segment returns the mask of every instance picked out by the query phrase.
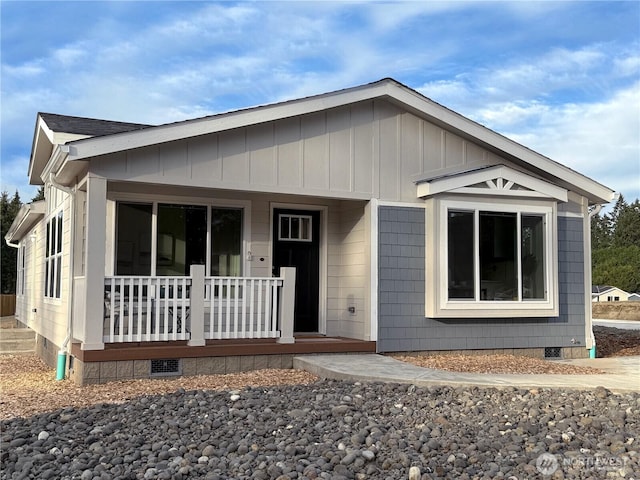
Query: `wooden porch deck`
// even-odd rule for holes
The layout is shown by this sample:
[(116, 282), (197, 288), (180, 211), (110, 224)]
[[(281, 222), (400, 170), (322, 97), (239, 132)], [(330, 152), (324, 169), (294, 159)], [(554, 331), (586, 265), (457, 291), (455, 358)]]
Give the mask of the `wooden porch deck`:
[(376, 342), (359, 340), (341, 337), (330, 337), (318, 335), (307, 335), (294, 338), (296, 343), (288, 344), (277, 343), (275, 339), (246, 339), (208, 340), (204, 346), (195, 347), (187, 345), (187, 341), (146, 342), (106, 344), (104, 350), (80, 350), (80, 344), (73, 344), (71, 352), (74, 357), (83, 362), (95, 362), (137, 360), (234, 356), (267, 355), (327, 353), (376, 353)]

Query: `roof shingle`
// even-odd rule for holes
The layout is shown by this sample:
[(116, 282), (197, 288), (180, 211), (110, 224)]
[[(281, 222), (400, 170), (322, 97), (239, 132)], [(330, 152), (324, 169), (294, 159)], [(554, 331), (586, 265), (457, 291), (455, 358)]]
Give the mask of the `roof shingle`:
[(52, 131), (73, 134), (93, 136), (98, 136), (114, 134), (144, 129), (152, 125), (87, 118), (47, 113), (38, 113), (46, 124)]

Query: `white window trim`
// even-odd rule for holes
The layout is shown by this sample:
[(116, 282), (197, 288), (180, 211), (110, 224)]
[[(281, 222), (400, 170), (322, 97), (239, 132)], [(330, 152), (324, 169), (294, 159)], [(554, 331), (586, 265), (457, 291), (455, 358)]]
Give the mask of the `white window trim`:
[[(115, 271), (116, 253), (116, 237), (117, 233), (116, 216), (116, 206), (118, 202), (143, 203), (152, 204), (151, 247), (151, 258), (155, 259), (157, 255), (157, 210), (158, 204), (190, 205), (207, 207), (207, 239), (206, 243), (207, 255), (207, 261), (205, 267), (205, 276), (210, 276), (211, 220), (211, 208), (234, 208), (243, 210), (242, 241), (242, 276), (251, 276), (251, 263), (249, 259), (251, 255), (251, 201), (247, 200), (224, 199), (201, 197), (181, 197), (162, 195), (117, 193), (119, 194), (108, 196), (108, 201), (113, 203), (113, 211), (111, 225), (111, 242), (112, 248), (107, 253), (110, 257), (107, 264), (111, 269), (108, 275), (113, 275)], [(151, 277), (156, 276), (156, 261), (151, 261)]]
[[(59, 276), (55, 273), (51, 275), (50, 270), (48, 271), (46, 267), (48, 263), (56, 268), (58, 264), (58, 257), (60, 260), (60, 269), (63, 270), (64, 252), (64, 209), (60, 207), (48, 216), (45, 223), (45, 237), (44, 274), (49, 276), (49, 280), (52, 275), (54, 281), (53, 288), (54, 295), (50, 297), (49, 292), (51, 287), (46, 277), (44, 283), (44, 299), (46, 303), (60, 303), (62, 296), (62, 284), (58, 286), (56, 282)], [(47, 243), (53, 242), (57, 245), (59, 236), (61, 236), (60, 240), (61, 250), (51, 255), (46, 251)], [(47, 227), (53, 220), (56, 224), (56, 234), (54, 238), (47, 239)], [(59, 215), (62, 215), (62, 229), (58, 228), (57, 224)], [(60, 273), (59, 280), (61, 284), (63, 280), (62, 271)], [(59, 286), (60, 295), (56, 297), (56, 292)], [(50, 227), (49, 234), (52, 231)]]
[[(427, 282), (433, 285), (427, 288), (426, 309), (426, 317), (468, 318), (473, 317), (484, 318), (499, 317), (553, 317), (559, 315), (558, 300), (558, 275), (557, 266), (558, 262), (557, 239), (557, 208), (555, 202), (523, 199), (515, 205), (513, 200), (492, 198), (470, 197), (465, 199), (447, 197), (430, 199), (427, 203), (432, 203), (431, 208), (427, 208), (427, 225), (432, 225), (430, 238), (427, 243)], [(449, 209), (474, 211), (476, 219), (479, 211), (493, 211), (543, 215), (545, 224), (545, 272), (547, 291), (546, 299), (537, 299), (510, 301), (500, 301), (480, 300), (478, 295), (479, 259), (474, 253), (474, 267), (476, 299), (448, 299), (448, 236), (447, 213)], [(476, 234), (474, 249), (477, 253), (477, 219), (474, 223)]]
[[(278, 241), (301, 242), (305, 242), (310, 243), (313, 239), (313, 226), (312, 217), (308, 215), (290, 214), (279, 214), (278, 223)], [(308, 221), (308, 234), (306, 239), (301, 237), (302, 231), (303, 230), (299, 230), (299, 235), (296, 239), (290, 236), (286, 238), (282, 237), (281, 226), (280, 222), (283, 218), (287, 218), (289, 221), (289, 233), (291, 233), (291, 220), (295, 218), (300, 220), (305, 219)]]

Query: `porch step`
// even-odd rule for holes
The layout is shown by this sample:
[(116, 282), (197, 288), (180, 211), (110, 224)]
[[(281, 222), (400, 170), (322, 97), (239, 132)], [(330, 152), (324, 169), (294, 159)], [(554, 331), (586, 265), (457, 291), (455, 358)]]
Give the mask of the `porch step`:
[(21, 353), (34, 352), (36, 339), (35, 332), (28, 328), (16, 328), (14, 329), (4, 329), (0, 330), (0, 354)]

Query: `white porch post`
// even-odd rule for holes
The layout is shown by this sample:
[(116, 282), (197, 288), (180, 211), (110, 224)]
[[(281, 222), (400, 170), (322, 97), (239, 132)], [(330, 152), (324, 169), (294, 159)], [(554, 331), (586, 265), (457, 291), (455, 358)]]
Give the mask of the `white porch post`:
[(79, 320), (85, 322), (84, 335), (83, 341), (81, 346), (82, 350), (97, 350), (104, 349), (103, 339), (105, 259), (106, 227), (106, 179), (90, 175), (87, 179), (86, 224), (85, 267), (85, 284), (86, 300), (84, 304), (84, 313)]
[(296, 269), (293, 267), (280, 267), (280, 275), (283, 279), (283, 285), (280, 300), (280, 329), (281, 333), (279, 338), (277, 339), (277, 343), (283, 343), (287, 344), (296, 343), (293, 334), (295, 306), (295, 295)]
[(204, 346), (206, 342), (204, 336), (204, 305), (205, 285), (204, 281), (205, 273), (205, 265), (191, 265), (190, 272), (191, 280), (190, 305), (190, 312), (191, 336), (188, 342), (188, 346)]

